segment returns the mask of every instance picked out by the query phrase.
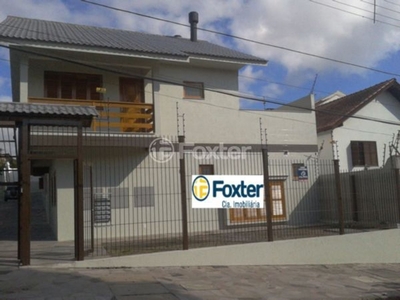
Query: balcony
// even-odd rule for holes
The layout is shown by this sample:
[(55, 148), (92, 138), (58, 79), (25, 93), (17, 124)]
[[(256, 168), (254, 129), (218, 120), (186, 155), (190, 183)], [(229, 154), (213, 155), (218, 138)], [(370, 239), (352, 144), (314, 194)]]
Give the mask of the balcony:
[(99, 117), (93, 120), (92, 127), (92, 131), (99, 131), (103, 128), (109, 129), (114, 132), (143, 132), (150, 133), (154, 132), (154, 113), (153, 104), (124, 102), (89, 100), (68, 99), (48, 98), (28, 98), (29, 103), (51, 104), (70, 105), (74, 105), (93, 106), (98, 110)]

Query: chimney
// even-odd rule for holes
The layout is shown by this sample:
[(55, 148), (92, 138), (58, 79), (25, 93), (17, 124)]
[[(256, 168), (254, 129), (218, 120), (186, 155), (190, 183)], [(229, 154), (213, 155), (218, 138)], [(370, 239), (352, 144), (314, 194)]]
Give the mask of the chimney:
[(199, 17), (197, 12), (193, 11), (189, 13), (189, 20), (191, 32), (190, 38), (192, 42), (198, 41), (197, 40), (197, 24), (199, 20)]

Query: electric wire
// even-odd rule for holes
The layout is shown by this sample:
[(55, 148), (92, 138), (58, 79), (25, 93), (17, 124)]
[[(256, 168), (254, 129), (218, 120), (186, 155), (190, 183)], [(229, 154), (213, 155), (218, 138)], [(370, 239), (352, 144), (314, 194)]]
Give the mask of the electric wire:
[(396, 6), (400, 6), (400, 4), (390, 1), (386, 0), (383, 0), (386, 2)]
[[(266, 82), (273, 84), (281, 85), (287, 87), (299, 89), (304, 90), (308, 90), (308, 91), (312, 88), (308, 87), (298, 86), (296, 85), (285, 83), (273, 81), (263, 78), (249, 76), (243, 75), (239, 75), (240, 78), (242, 78), (259, 81)], [(319, 90), (314, 90), (314, 91), (319, 93), (328, 95), (332, 93), (330, 92)]]
[[(45, 35), (50, 38), (60, 38), (61, 36), (53, 34), (49, 34), (44, 32), (35, 30), (27, 29), (26, 31), (40, 34)], [(272, 83), (284, 86), (301, 89), (305, 90), (309, 90), (309, 88), (307, 88), (290, 84), (288, 84), (280, 82), (270, 82)], [(251, 77), (242, 75), (239, 75), (239, 77), (248, 78), (261, 81), (269, 82), (269, 81), (262, 78)], [(19, 29), (19, 27), (10, 25), (0, 24), (0, 26), (3, 26), (12, 28)], [(68, 37), (68, 41), (73, 43), (73, 42), (77, 43), (80, 41), (69, 38)], [(316, 90), (316, 92), (318, 92), (324, 94), (330, 94), (330, 92), (325, 92)], [(0, 58), (0, 60), (10, 62), (10, 60)], [(64, 38), (65, 40), (65, 37), (61, 37)]]
[[(365, 120), (379, 123), (400, 126), (400, 122), (394, 122), (386, 120), (363, 116), (359, 116), (351, 115), (318, 109), (299, 106), (289, 103), (283, 103), (279, 101), (275, 101), (270, 99), (263, 99), (241, 95), (232, 92), (228, 92), (219, 90), (214, 90), (209, 88), (203, 87), (204, 91), (206, 91), (222, 95), (229, 96), (236, 98), (238, 97), (256, 102), (269, 103), (281, 106), (289, 107), (301, 110), (317, 112), (349, 118)], [(102, 71), (109, 73), (117, 74), (156, 82), (170, 84), (178, 86), (194, 88), (194, 87), (186, 85), (185, 84), (163, 79), (125, 72), (118, 70), (110, 69), (93, 65), (86, 63), (52, 55), (40, 53), (34, 51), (18, 48), (18, 49), (8, 46), (0, 44), (0, 47), (6, 48), (10, 50), (11, 48), (15, 51), (18, 51), (27, 54), (35, 55), (40, 57), (44, 57), (61, 61)]]
[(391, 26), (398, 28), (400, 28), (400, 26), (380, 20), (375, 19), (364, 15), (359, 14), (333, 6), (323, 3), (313, 0), (308, 0), (311, 2), (319, 5), (324, 6), (328, 8), (336, 10), (350, 14), (356, 16), (383, 24)]
[[(342, 2), (337, 0), (332, 0), (332, 1), (342, 5), (345, 6), (353, 8), (366, 12), (379, 16), (392, 20), (396, 21), (400, 21), (399, 19), (390, 17), (391, 16), (384, 15), (377, 12), (376, 12), (361, 8), (357, 6), (351, 5), (347, 3)], [(376, 19), (375, 20), (376, 22)]]
[[(219, 35), (240, 40), (248, 42), (259, 45), (261, 45), (278, 49), (307, 56), (324, 60), (336, 63), (354, 67), (363, 69), (384, 74), (393, 76), (400, 77), (400, 74), (378, 69), (361, 65), (354, 63), (344, 61), (337, 59), (311, 53), (286, 47), (263, 42), (250, 39), (231, 34), (205, 28), (197, 27), (197, 31), (198, 30)], [(80, 0), (83, 2), (105, 8), (117, 11), (131, 14), (147, 18), (172, 24), (187, 27), (191, 26), (186, 24), (166, 19), (152, 16), (119, 8), (87, 0)], [(315, 1), (309, 0), (313, 3)]]
[[(387, 7), (372, 3), (364, 0), (359, 0), (362, 2), (370, 5), (375, 6), (379, 8), (381, 8), (388, 11), (395, 13), (400, 14), (400, 11), (395, 10), (388, 8)], [(400, 21), (400, 19), (397, 20)]]

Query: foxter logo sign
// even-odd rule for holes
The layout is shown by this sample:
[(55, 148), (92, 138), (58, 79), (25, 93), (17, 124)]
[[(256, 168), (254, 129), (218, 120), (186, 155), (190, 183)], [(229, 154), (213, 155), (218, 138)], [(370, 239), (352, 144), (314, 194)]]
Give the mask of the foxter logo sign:
[(212, 175), (208, 176), (202, 175), (192, 176), (192, 208), (263, 208), (264, 198), (263, 176), (239, 176), (235, 175), (229, 176), (228, 175), (222, 176)]
[(207, 199), (209, 195), (210, 191), (210, 189), (209, 182), (207, 178), (203, 176), (197, 176), (193, 181), (192, 185), (192, 189), (193, 197), (198, 201), (203, 201)]

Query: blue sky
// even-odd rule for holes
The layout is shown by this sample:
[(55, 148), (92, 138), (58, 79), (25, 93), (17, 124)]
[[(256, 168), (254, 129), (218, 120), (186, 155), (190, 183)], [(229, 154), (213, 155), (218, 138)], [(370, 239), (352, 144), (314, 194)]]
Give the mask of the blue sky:
[[(199, 12), (200, 18), (199, 27), (215, 30), (270, 44), (381, 70), (400, 75), (400, 5), (396, 1), (376, 0), (376, 23), (373, 22), (373, 1), (365, 0), (333, 1), (329, 0), (228, 0), (177, 0), (163, 1), (161, 6), (159, 0), (92, 0), (97, 2), (187, 24), (187, 13), (194, 10)], [(318, 74), (314, 90), (317, 99), (324, 97), (338, 90), (348, 94), (388, 79), (396, 77), (315, 58), (276, 48), (223, 37), (212, 33), (199, 32), (199, 38), (223, 45), (264, 58), (270, 62), (266, 67), (248, 66), (242, 70), (239, 78), (241, 92), (282, 102), (289, 102), (307, 95), (311, 90), (316, 74)], [(76, 0), (24, 0), (16, 1), (0, 0), (1, 5), (0, 20), (4, 20), (7, 15), (11, 15), (97, 26), (111, 27), (157, 34), (190, 36), (188, 28), (144, 18), (95, 6)], [(9, 74), (8, 52), (3, 49), (0, 53), (0, 101), (11, 101), (11, 85)], [(263, 108), (262, 103), (244, 102), (242, 107)]]

